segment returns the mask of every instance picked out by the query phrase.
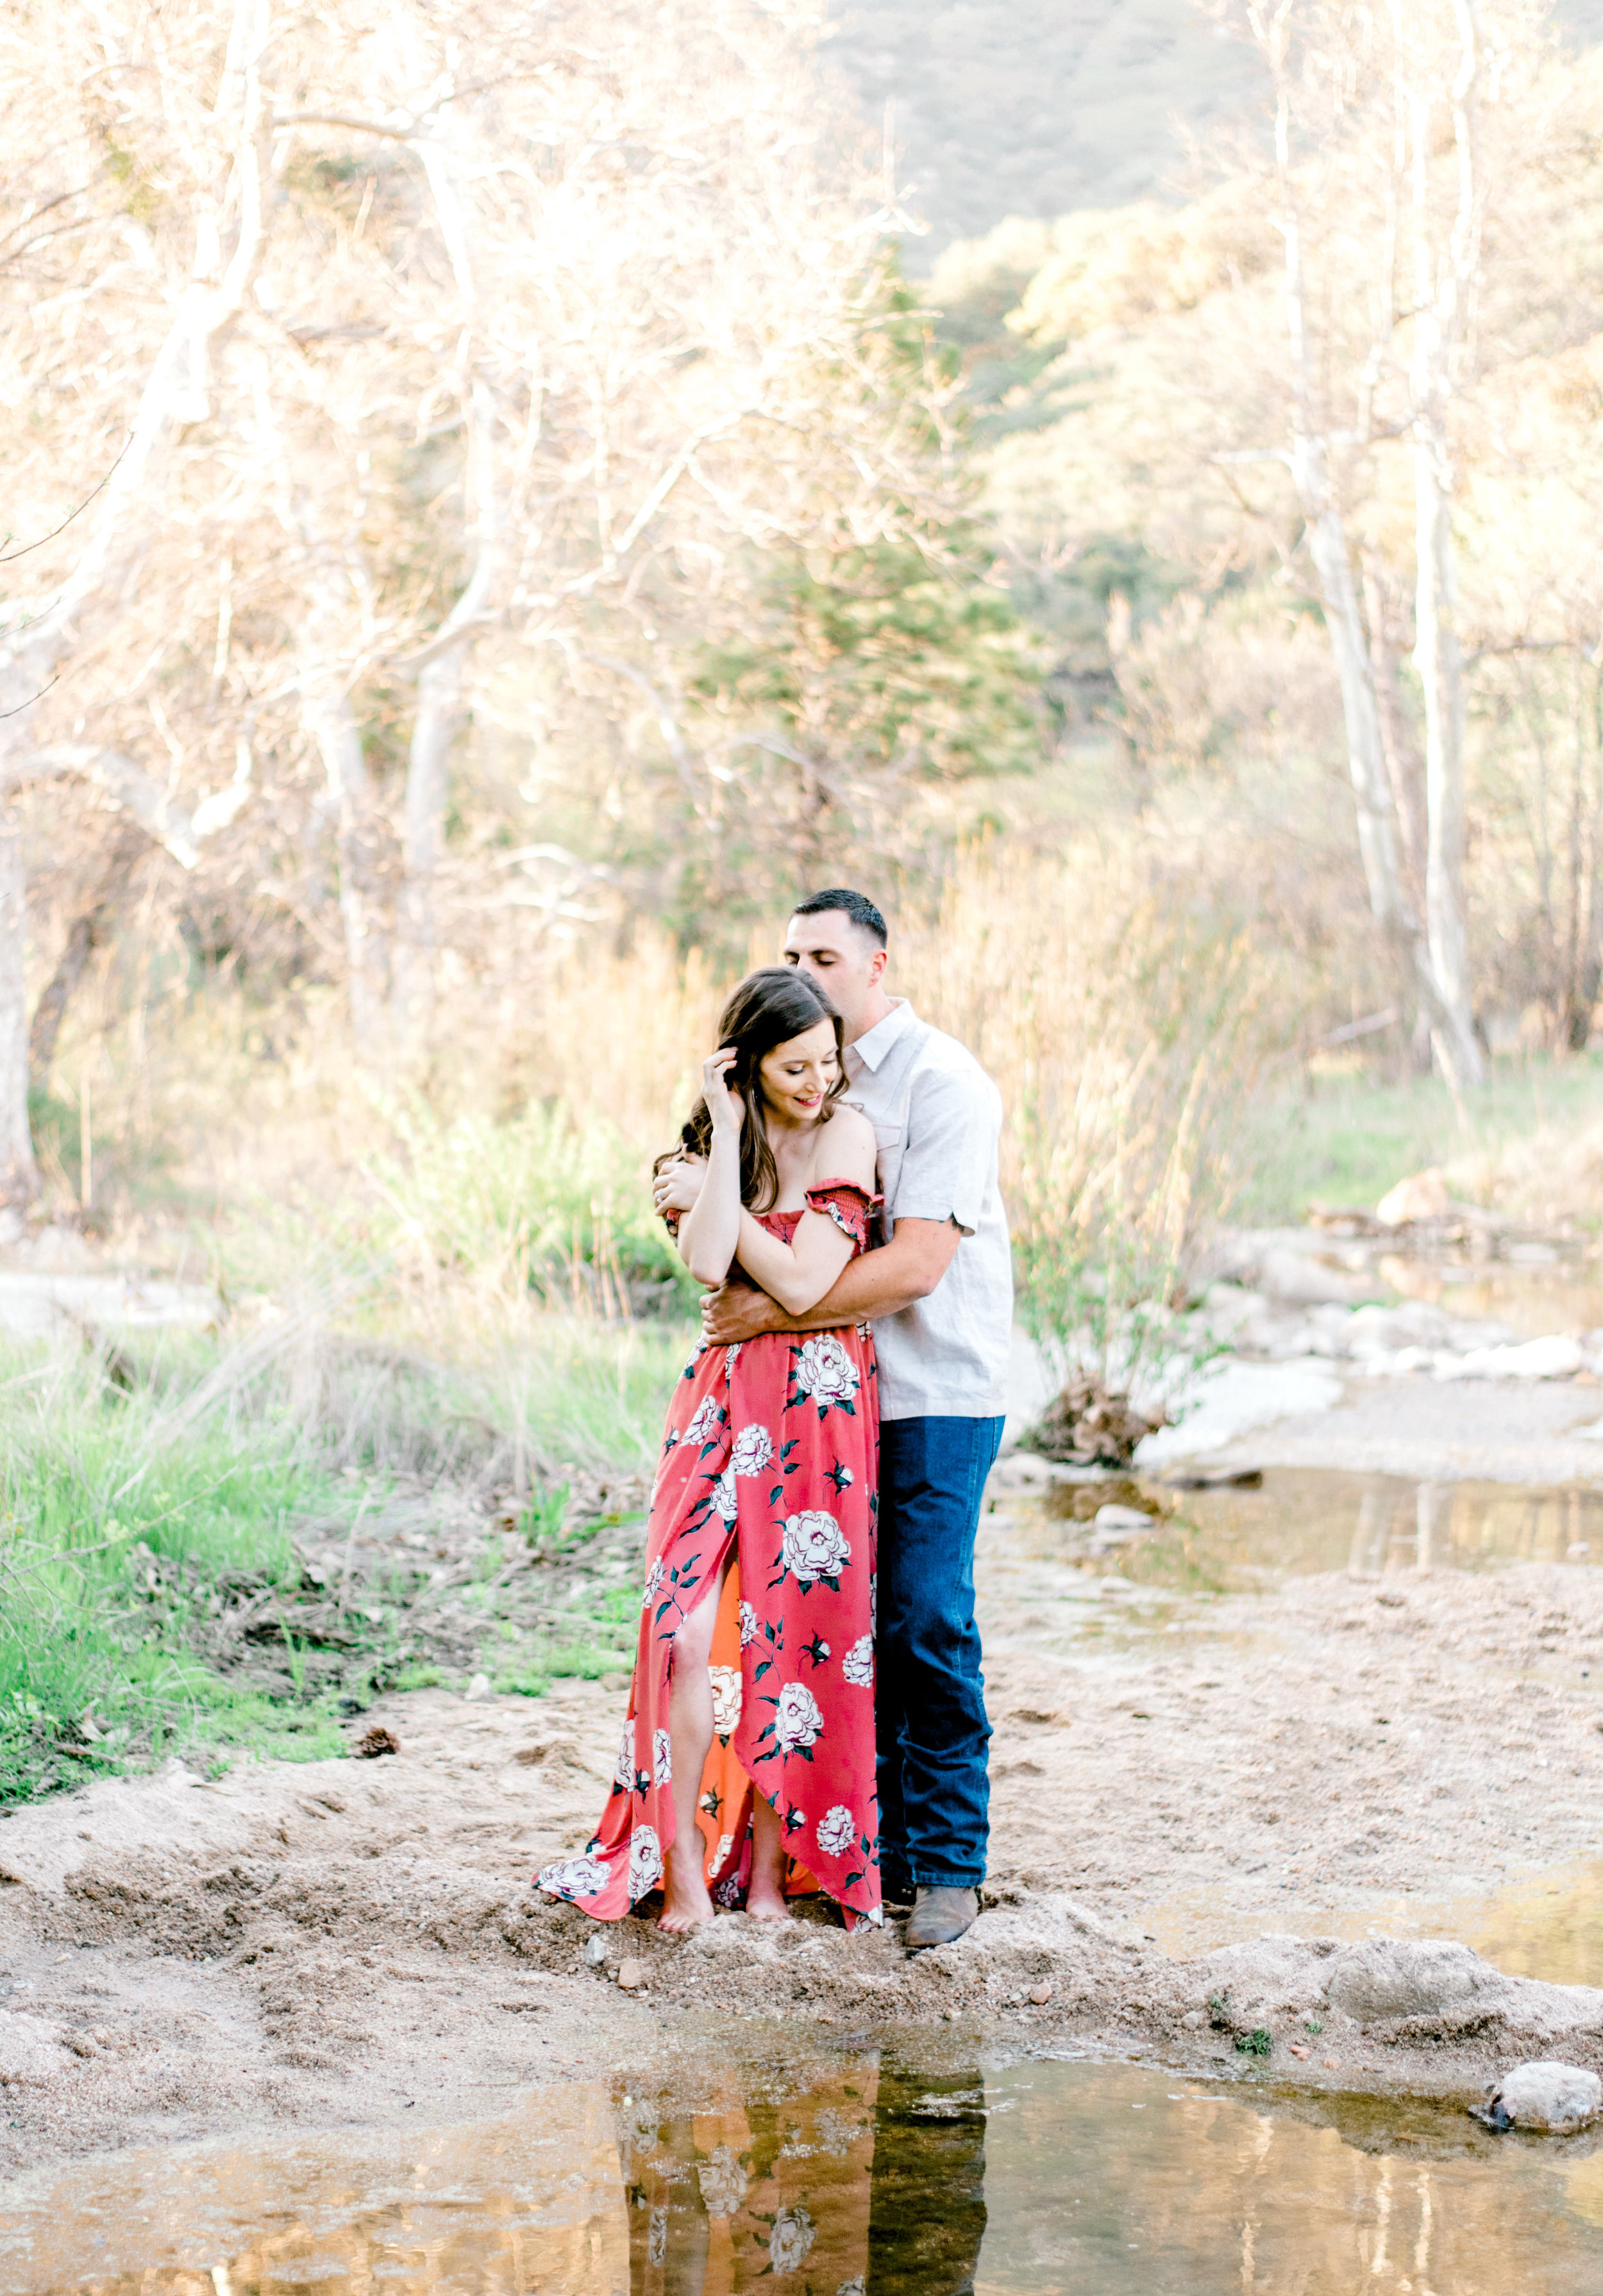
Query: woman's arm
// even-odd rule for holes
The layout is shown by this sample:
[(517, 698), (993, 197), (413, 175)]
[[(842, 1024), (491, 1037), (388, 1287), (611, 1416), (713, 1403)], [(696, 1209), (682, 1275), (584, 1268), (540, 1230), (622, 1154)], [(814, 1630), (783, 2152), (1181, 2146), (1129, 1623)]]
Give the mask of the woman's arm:
[(741, 1101), (729, 1091), (724, 1072), (736, 1055), (727, 1046), (709, 1056), (703, 1064), (704, 1093), (712, 1127), (712, 1140), (700, 1189), (691, 1208), (681, 1218), (675, 1242), (687, 1267), (697, 1280), (712, 1287), (724, 1283), (740, 1242), (741, 1217), (740, 1160), (740, 1131), (744, 1112)]
[(807, 1210), (798, 1223), (792, 1243), (787, 1244), (764, 1229), (750, 1212), (741, 1209), (737, 1257), (748, 1275), (788, 1314), (800, 1314), (813, 1306), (832, 1288), (853, 1254), (851, 1242), (827, 1215)]
[[(738, 1250), (740, 1266), (788, 1314), (797, 1315), (812, 1308), (833, 1288), (853, 1255), (851, 1240), (827, 1214), (809, 1209), (802, 1215), (789, 1245), (768, 1233), (748, 1211), (741, 1211)], [(856, 1111), (842, 1109), (830, 1119), (826, 1140), (820, 1143), (815, 1165), (822, 1164), (830, 1177), (853, 1182), (872, 1195), (875, 1177), (875, 1143), (871, 1125)]]

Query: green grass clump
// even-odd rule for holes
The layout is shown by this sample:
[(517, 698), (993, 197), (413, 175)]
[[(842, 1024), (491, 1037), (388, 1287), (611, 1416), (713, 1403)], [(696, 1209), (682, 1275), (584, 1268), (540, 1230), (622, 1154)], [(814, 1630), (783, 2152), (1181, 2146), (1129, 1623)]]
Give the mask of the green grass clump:
[(1387, 1078), (1371, 1070), (1308, 1078), (1304, 1086), (1264, 1100), (1244, 1165), (1248, 1176), (1232, 1207), (1233, 1218), (1265, 1224), (1301, 1219), (1310, 1202), (1370, 1207), (1402, 1177), (1421, 1169), (1477, 1159), (1494, 1160), (1509, 1144), (1545, 1132), (1562, 1137), (1603, 1119), (1603, 1058), (1589, 1055), (1560, 1062), (1536, 1056), (1499, 1059), (1492, 1063), (1486, 1086), (1460, 1106), (1440, 1078)]
[[(126, 1394), (91, 1364), (14, 1367), (0, 1396), (0, 1804), (24, 1800), (174, 1751), (214, 1762), (239, 1750), (308, 1759), (339, 1751), (332, 1696), (307, 1671), (305, 1649), (281, 1625), (300, 1577), (287, 1525), (296, 1516), (347, 1504), (327, 1481), (293, 1456), (282, 1433), (244, 1441), (240, 1429), (200, 1428), (178, 1443), (161, 1445), (159, 1406), (150, 1392)], [(203, 1655), (228, 1607), (253, 1600), (285, 1653), (285, 1688), (276, 1695), (250, 1680), (233, 1681)]]

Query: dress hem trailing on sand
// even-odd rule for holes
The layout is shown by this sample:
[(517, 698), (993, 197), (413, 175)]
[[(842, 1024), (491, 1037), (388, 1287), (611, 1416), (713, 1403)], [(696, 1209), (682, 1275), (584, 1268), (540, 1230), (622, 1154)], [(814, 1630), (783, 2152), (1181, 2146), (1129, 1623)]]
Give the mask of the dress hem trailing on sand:
[[(880, 1920), (873, 1697), (878, 1457), (877, 1365), (866, 1325), (805, 1334), (773, 1332), (732, 1346), (700, 1345), (683, 1373), (670, 1409), (650, 1514), (642, 1611), (629, 1712), (603, 1821), (583, 1856), (557, 1860), (538, 1874), (538, 1886), (602, 1919), (617, 1919), (659, 1885), (675, 1832), (668, 1706), (675, 1641), (680, 1624), (706, 1599), (718, 1602), (710, 1658), (716, 1732), (697, 1795), (705, 1874), (716, 1903), (730, 1908), (742, 1902), (749, 1876), (754, 1781), (781, 1819), (791, 1850), (790, 1895), (822, 1888), (841, 1906), (848, 1925)], [(869, 1247), (872, 1197), (838, 1179), (807, 1191), (807, 1208), (835, 1219), (859, 1254)], [(768, 1232), (789, 1242), (803, 1213), (761, 1215)]]

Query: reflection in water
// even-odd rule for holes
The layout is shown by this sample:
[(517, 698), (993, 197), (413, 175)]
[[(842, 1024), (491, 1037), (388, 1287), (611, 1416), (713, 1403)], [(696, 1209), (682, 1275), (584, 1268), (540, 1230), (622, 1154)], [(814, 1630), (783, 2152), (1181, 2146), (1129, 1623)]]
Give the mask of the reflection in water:
[(972, 2289), (987, 2221), (986, 2194), (986, 2090), (977, 2064), (937, 2073), (895, 2063), (881, 2069), (877, 2104), (877, 2139), (871, 2185), (868, 2296), (965, 2296)]
[(732, 2075), (725, 2094), (706, 2112), (662, 2117), (650, 2105), (631, 2107), (619, 2141), (630, 2229), (630, 2296), (733, 2296), (764, 2280), (801, 2276), (797, 2287), (852, 2296), (970, 2296), (985, 2226), (985, 2086), (977, 2063), (931, 2071), (863, 2058), (837, 2073), (814, 2073), (804, 2088), (773, 2091)]
[[(1268, 1469), (1260, 1487), (1179, 1491), (1148, 1475), (1117, 1485), (1068, 1486), (1041, 1499), (1009, 1494), (1010, 1546), (1018, 1561), (1046, 1568), (1067, 1563), (1100, 1573), (1112, 1567), (1135, 1584), (1180, 1593), (1251, 1591), (1280, 1575), (1341, 1570), (1379, 1576), (1527, 1561), (1603, 1563), (1603, 1488), (1534, 1487), (1492, 1482), (1419, 1483), (1391, 1476), (1331, 1470)], [(1110, 1492), (1118, 1502), (1153, 1508), (1157, 1518), (1149, 1533), (1100, 1529), (1090, 1517)]]
[(862, 2292), (867, 2266), (877, 2075), (873, 2061), (854, 2059), (799, 2086), (732, 2071), (704, 2112), (665, 2114), (649, 2103), (626, 2107), (618, 2144), (628, 2212), (631, 2296), (731, 2296), (765, 2280), (803, 2275), (797, 2286)]
[(1030, 2059), (986, 2074), (952, 2047), (936, 2060), (853, 2053), (694, 2075), (654, 2096), (592, 2086), (536, 2093), (498, 2123), (406, 2136), (348, 2131), (256, 2149), (171, 2148), (90, 2165), (12, 2189), (0, 2210), (0, 2296), (283, 2296), (315, 2286), (326, 2296), (729, 2296), (748, 2290), (790, 2296), (1598, 2296), (1603, 2152), (1589, 2140), (1492, 2138), (1459, 2111), (1406, 2101), (1294, 2094), (1257, 2077), (1212, 2085), (1133, 2065)]

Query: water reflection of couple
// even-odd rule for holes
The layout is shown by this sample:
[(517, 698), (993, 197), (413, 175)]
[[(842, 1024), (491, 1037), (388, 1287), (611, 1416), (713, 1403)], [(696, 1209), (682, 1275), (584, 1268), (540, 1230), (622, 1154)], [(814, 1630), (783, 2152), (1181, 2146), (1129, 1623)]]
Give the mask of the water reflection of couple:
[(651, 1505), (645, 1594), (633, 1693), (611, 1798), (587, 1851), (544, 1868), (540, 1884), (602, 1918), (617, 1918), (660, 1886), (663, 1927), (683, 1930), (739, 1904), (759, 1918), (783, 1919), (787, 1897), (822, 1886), (851, 1923), (879, 1920), (882, 1900), (915, 1900), (906, 1942), (928, 1947), (959, 1936), (976, 1916), (987, 1837), (987, 1742), (971, 1570), (981, 1493), (1002, 1433), (1011, 1301), (1007, 1234), (997, 1180), (1000, 1097), (970, 1054), (885, 993), (886, 925), (863, 896), (836, 889), (813, 897), (792, 914), (782, 965), (755, 972), (730, 998), (681, 1147), (658, 1166), (655, 1198), (691, 1272), (708, 1286), (703, 1341), (675, 1390)]
[(867, 2057), (846, 2059), (838, 2072), (817, 2074), (804, 2092), (789, 2096), (740, 2095), (732, 2077), (729, 2095), (695, 2112), (634, 2106), (620, 2144), (629, 2227), (631, 2296), (724, 2296), (796, 2273), (795, 2285), (840, 2296), (962, 2296), (972, 2290), (985, 2227), (986, 2115), (982, 2075), (973, 2063), (914, 2070)]

